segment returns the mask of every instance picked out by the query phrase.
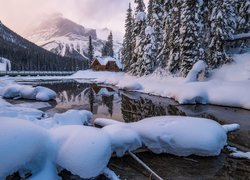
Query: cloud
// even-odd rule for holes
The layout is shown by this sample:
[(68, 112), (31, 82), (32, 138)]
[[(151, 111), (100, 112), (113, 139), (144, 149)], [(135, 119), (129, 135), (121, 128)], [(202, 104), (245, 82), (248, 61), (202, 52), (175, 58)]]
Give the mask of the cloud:
[(124, 22), (126, 10), (128, 6), (129, 0), (20, 0), (0, 0), (0, 17), (4, 24), (8, 26), (12, 29), (19, 33), (23, 33), (26, 28), (31, 24), (36, 23), (37, 19), (49, 14), (57, 12), (62, 13), (64, 17), (68, 18), (78, 23), (88, 27), (99, 28), (107, 27), (111, 29), (118, 30), (122, 31), (124, 27)]
[(90, 28), (102, 28), (106, 27), (115, 31), (124, 31), (124, 23), (129, 2), (133, 2), (135, 0), (0, 0), (0, 20), (9, 27), (18, 33), (23, 34), (28, 27), (40, 22), (39, 19), (45, 17), (50, 14), (55, 13), (61, 13), (65, 18), (69, 18), (77, 23)]

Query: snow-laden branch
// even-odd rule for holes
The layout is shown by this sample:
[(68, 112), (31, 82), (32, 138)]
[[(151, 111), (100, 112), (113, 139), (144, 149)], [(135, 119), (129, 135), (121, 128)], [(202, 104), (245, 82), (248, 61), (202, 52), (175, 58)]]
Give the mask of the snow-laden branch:
[(250, 31), (249, 33), (245, 33), (237, 34), (231, 36), (227, 38), (226, 37), (224, 41), (229, 41), (230, 43), (230, 41), (245, 40), (250, 39)]

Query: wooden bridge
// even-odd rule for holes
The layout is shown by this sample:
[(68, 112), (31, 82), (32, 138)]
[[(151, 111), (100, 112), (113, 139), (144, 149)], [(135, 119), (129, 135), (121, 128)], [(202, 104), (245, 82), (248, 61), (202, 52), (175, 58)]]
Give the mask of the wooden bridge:
[(0, 71), (0, 76), (66, 76), (71, 75), (75, 73), (75, 71)]

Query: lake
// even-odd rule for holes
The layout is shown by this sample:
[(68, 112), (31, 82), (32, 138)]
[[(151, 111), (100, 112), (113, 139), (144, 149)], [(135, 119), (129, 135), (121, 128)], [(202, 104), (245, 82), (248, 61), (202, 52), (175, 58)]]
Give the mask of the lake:
[[(241, 127), (240, 131), (229, 133), (228, 144), (244, 151), (250, 151), (250, 111), (242, 109), (210, 105), (180, 105), (171, 99), (134, 92), (127, 92), (121, 91), (114, 87), (101, 85), (77, 82), (73, 80), (52, 80), (49, 81), (19, 82), (23, 84), (41, 85), (52, 89), (57, 92), (57, 99), (48, 103), (38, 104), (31, 101), (18, 100), (16, 101), (11, 100), (10, 102), (17, 104), (21, 103), (28, 106), (33, 103), (33, 107), (37, 105), (42, 110), (52, 117), (56, 113), (61, 113), (70, 109), (83, 110), (90, 110), (94, 115), (93, 120), (100, 117), (105, 118), (109, 118), (124, 122), (135, 122), (147, 117), (167, 115), (171, 116), (174, 115), (198, 117), (202, 117), (212, 119), (222, 124), (238, 123)], [(167, 154), (157, 155), (150, 152), (143, 152), (137, 154), (145, 163), (164, 179), (249, 179), (250, 175), (250, 161), (245, 159), (235, 159), (229, 156), (229, 153), (225, 147), (220, 156), (216, 157), (200, 157), (196, 156), (184, 157), (179, 157)], [(150, 174), (129, 156), (121, 158), (112, 158), (108, 166), (119, 175), (121, 179), (149, 179)], [(75, 176), (66, 171), (61, 172), (62, 179), (81, 179)], [(106, 179), (101, 176), (96, 179)]]

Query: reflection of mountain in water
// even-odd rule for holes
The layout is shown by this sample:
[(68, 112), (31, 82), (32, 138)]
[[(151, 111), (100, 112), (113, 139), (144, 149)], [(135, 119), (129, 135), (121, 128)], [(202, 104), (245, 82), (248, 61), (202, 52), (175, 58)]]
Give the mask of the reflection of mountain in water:
[(109, 87), (105, 87), (89, 84), (79, 84), (75, 82), (65, 82), (67, 83), (59, 84), (46, 84), (45, 86), (50, 88), (57, 92), (57, 96), (56, 101), (57, 103), (52, 111), (61, 112), (67, 111), (69, 109), (76, 109), (80, 110), (82, 109), (91, 111), (94, 114), (103, 114), (105, 118), (106, 117), (112, 117), (113, 113), (113, 101), (116, 101), (120, 99), (118, 93), (116, 91)]

